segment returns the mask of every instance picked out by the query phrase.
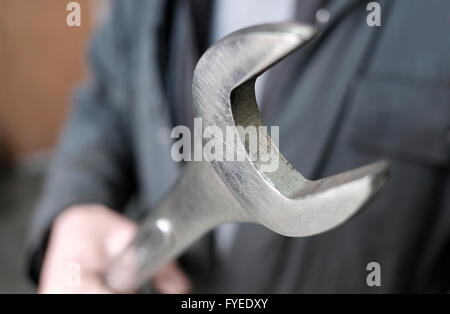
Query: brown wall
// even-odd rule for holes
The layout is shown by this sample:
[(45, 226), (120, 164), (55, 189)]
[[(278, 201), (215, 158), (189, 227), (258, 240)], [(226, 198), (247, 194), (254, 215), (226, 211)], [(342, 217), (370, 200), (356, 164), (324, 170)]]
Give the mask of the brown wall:
[(69, 27), (66, 23), (66, 5), (71, 1), (59, 0), (0, 0), (0, 140), (11, 158), (15, 160), (35, 152), (45, 151), (51, 149), (56, 141), (65, 116), (72, 91), (76, 85), (85, 75), (84, 59), (85, 45), (91, 29), (89, 5), (89, 0), (81, 0), (77, 1), (81, 6), (81, 27)]

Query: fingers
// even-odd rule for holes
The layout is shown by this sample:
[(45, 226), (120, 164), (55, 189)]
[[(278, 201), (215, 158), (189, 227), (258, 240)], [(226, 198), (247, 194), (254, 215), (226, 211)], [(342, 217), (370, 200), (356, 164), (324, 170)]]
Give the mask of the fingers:
[(174, 261), (166, 266), (156, 273), (152, 280), (154, 288), (160, 293), (169, 294), (181, 294), (190, 293), (192, 289), (192, 284), (190, 280), (187, 276)]
[[(58, 217), (53, 225), (49, 243), (43, 265), (39, 286), (39, 293), (112, 293), (105, 285), (101, 275), (112, 259), (126, 246), (136, 233), (137, 227), (133, 222), (105, 207), (97, 205), (81, 205), (70, 209)], [(180, 269), (176, 263), (170, 263), (156, 274), (153, 279), (154, 286), (157, 291), (162, 293), (179, 294), (191, 292), (191, 282), (184, 272)]]
[(126, 218), (103, 206), (97, 205), (79, 205), (66, 210), (55, 219), (41, 273), (38, 291), (40, 293), (108, 293), (112, 292), (105, 285), (101, 275), (113, 256), (122, 250), (135, 234), (137, 228), (135, 224)]
[(104, 248), (109, 261), (123, 251), (132, 240), (137, 232), (137, 225), (130, 220), (116, 213), (113, 213), (115, 217), (109, 223), (108, 230), (105, 234), (103, 241)]

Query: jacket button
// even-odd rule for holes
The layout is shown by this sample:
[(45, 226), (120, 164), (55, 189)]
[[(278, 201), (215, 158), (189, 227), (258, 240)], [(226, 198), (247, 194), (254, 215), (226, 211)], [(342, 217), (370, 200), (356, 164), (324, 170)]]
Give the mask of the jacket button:
[(323, 8), (322, 8), (318, 10), (317, 10), (315, 15), (316, 21), (320, 24), (325, 24), (329, 21), (330, 17), (330, 14), (328, 10)]

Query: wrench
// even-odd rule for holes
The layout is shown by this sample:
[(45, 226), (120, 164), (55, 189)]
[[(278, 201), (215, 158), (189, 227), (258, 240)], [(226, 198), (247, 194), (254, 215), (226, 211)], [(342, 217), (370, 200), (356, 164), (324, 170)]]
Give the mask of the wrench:
[[(256, 78), (269, 68), (311, 40), (317, 33), (313, 27), (296, 23), (279, 23), (254, 26), (240, 30), (225, 37), (207, 50), (199, 60), (194, 72), (193, 85), (193, 104), (195, 117), (202, 117), (203, 129), (209, 126), (219, 127), (224, 133), (230, 125), (238, 142), (234, 149), (237, 155), (244, 156), (241, 161), (195, 161), (187, 163), (183, 173), (173, 188), (162, 201), (149, 215), (140, 227), (135, 238), (123, 252), (111, 262), (104, 275), (107, 285), (116, 292), (129, 292), (137, 289), (156, 271), (166, 263), (180, 255), (186, 248), (208, 231), (221, 224), (231, 222), (259, 223), (279, 234), (292, 237), (308, 236), (324, 232), (343, 223), (356, 213), (381, 187), (387, 175), (388, 164), (382, 161), (317, 181), (311, 181), (303, 177), (281, 154), (264, 129), (258, 128), (258, 135), (266, 139), (271, 152), (276, 152), (275, 156), (258, 150), (257, 158), (250, 158), (248, 141), (239, 126), (264, 126), (257, 106), (254, 87)], [(278, 158), (277, 170), (266, 171), (263, 165), (272, 158)]]

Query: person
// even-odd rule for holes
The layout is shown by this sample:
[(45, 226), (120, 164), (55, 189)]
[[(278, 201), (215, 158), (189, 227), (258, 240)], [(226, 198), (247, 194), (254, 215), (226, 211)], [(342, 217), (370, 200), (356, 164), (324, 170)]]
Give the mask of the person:
[[(363, 0), (241, 1), (173, 1), (153, 0), (149, 1), (114, 1), (109, 22), (95, 35), (90, 52), (91, 78), (78, 93), (47, 181), (30, 236), (29, 256), (30, 274), (39, 284), (39, 292), (110, 292), (100, 277), (108, 261), (133, 237), (137, 224), (124, 214), (130, 203), (143, 215), (151, 210), (176, 180), (183, 166), (170, 158), (170, 129), (176, 125), (192, 124), (191, 88), (193, 69), (200, 55), (220, 36), (244, 24), (268, 21), (291, 19), (317, 25), (321, 34), (305, 47), (279, 64), (265, 77), (259, 103), (266, 125), (280, 125), (280, 150), (300, 172), (310, 179), (317, 179), (383, 159), (390, 160), (390, 177), (379, 195), (355, 218), (330, 232), (308, 238), (286, 238), (256, 225), (244, 224), (208, 234), (191, 247), (181, 258), (162, 269), (151, 281), (155, 291), (165, 293), (201, 292), (232, 293), (337, 292), (343, 293), (432, 292), (448, 291), (450, 284), (450, 180), (449, 172), (450, 142), (450, 42), (448, 38), (450, 2), (437, 0), (377, 1), (381, 10), (377, 13)], [(66, 282), (69, 263), (78, 264), (82, 279), (78, 285)], [(379, 26), (370, 24), (371, 14), (379, 14)]]

